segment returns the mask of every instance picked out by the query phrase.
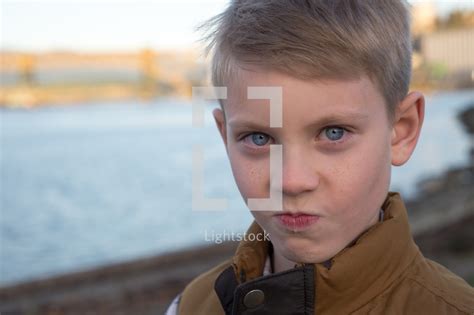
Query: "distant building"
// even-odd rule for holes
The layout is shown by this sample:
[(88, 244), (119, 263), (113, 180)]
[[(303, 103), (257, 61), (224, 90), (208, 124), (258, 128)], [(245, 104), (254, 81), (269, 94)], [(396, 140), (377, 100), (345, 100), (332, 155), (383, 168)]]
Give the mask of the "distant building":
[(439, 64), (446, 68), (447, 72), (474, 71), (474, 28), (469, 28), (467, 29), (457, 29), (441, 31), (425, 35), (420, 38), (420, 53), (424, 61), (430, 64)]

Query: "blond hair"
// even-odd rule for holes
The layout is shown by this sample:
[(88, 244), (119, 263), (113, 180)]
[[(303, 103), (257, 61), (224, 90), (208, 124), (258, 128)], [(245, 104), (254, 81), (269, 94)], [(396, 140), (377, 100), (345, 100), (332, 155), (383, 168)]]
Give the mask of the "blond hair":
[(253, 65), (282, 72), (301, 79), (354, 79), (366, 74), (377, 87), (386, 101), (389, 118), (393, 118), (396, 105), (405, 97), (408, 92), (411, 74), (411, 55), (410, 20), (408, 5), (404, 0), (233, 0), (225, 11), (204, 23), (200, 28), (207, 32), (204, 39), (207, 43), (206, 53), (212, 52), (212, 84), (216, 86), (225, 86), (235, 74), (240, 66)]

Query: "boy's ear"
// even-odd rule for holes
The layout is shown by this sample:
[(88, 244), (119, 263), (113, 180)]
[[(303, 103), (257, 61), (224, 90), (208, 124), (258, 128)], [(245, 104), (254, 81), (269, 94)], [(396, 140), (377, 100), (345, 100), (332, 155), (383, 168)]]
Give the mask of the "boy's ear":
[(405, 98), (399, 105), (396, 110), (395, 117), (392, 128), (391, 153), (392, 160), (391, 161), (392, 165), (396, 166), (400, 166), (407, 162), (415, 148), (420, 134), (424, 118), (424, 113), (425, 103), (424, 96), (419, 92), (414, 91), (408, 94)]
[(217, 108), (213, 110), (213, 115), (216, 122), (217, 127), (220, 133), (226, 147), (227, 147), (227, 139), (226, 126), (224, 114), (223, 110), (219, 108)]

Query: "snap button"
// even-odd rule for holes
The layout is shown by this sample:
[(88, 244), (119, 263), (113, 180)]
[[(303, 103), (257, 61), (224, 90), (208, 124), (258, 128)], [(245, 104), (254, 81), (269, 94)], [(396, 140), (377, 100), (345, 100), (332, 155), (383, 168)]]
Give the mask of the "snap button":
[(248, 308), (254, 308), (262, 304), (263, 304), (265, 296), (264, 295), (263, 291), (258, 289), (254, 289), (256, 290), (249, 291), (245, 296), (243, 301), (244, 305)]

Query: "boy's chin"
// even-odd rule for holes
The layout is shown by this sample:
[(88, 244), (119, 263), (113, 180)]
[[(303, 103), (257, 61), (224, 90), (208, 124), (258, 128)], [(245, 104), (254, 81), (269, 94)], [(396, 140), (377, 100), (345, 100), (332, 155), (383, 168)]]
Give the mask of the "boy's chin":
[(319, 246), (315, 246), (314, 244), (308, 244), (307, 240), (294, 240), (287, 240), (280, 242), (280, 246), (275, 246), (275, 250), (280, 252), (282, 256), (291, 261), (297, 263), (321, 263), (328, 260), (332, 257), (332, 253), (330, 253)]

